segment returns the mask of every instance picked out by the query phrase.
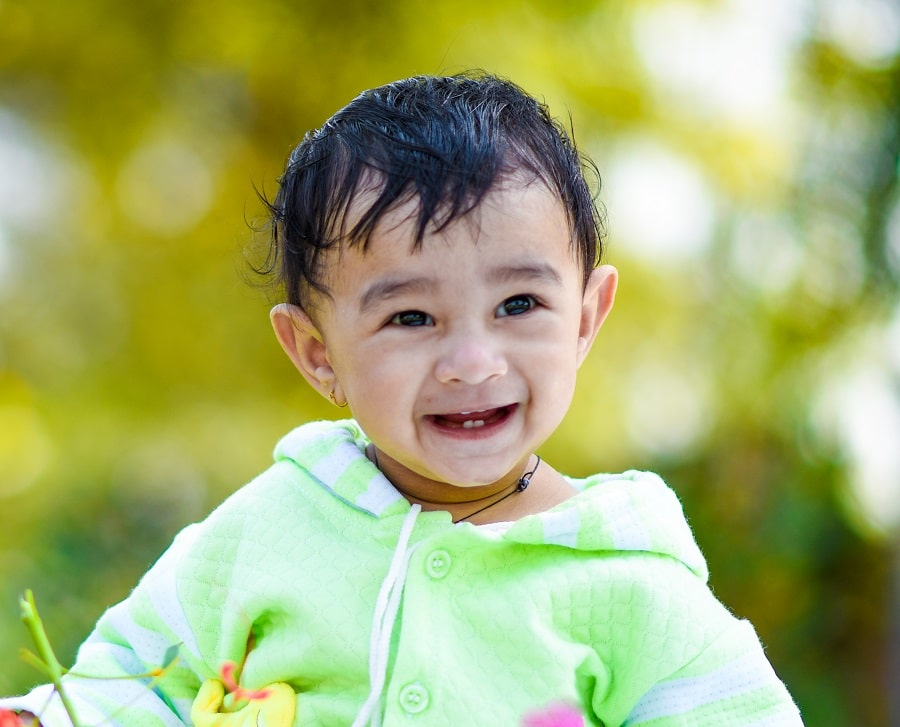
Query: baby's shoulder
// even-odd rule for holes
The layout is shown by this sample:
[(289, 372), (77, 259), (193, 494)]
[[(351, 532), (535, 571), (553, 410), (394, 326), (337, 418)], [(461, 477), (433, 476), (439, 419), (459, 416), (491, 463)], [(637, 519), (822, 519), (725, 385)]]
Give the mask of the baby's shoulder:
[(600, 474), (581, 479), (568, 478), (571, 484), (579, 493), (541, 516), (540, 534), (556, 543), (573, 545), (580, 550), (607, 554), (615, 553), (622, 554), (635, 553), (660, 555), (679, 561), (704, 582), (708, 576), (706, 563), (688, 524), (680, 501), (672, 489), (655, 472), (629, 471), (621, 474)]

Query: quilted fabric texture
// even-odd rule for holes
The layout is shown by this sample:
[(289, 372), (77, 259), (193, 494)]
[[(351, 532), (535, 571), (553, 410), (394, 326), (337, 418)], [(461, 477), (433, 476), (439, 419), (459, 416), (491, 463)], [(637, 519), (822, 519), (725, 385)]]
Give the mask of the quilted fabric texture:
[[(398, 615), (390, 624), (384, 687), (372, 723), (391, 726), (520, 725), (523, 716), (555, 703), (580, 705), (588, 725), (742, 725), (800, 726), (799, 714), (765, 657), (751, 625), (732, 616), (708, 590), (706, 567), (674, 494), (655, 474), (631, 472), (571, 481), (581, 492), (553, 509), (501, 528), (452, 522), (446, 512), (414, 513)], [(216, 509), (205, 521), (184, 530), (126, 600), (108, 611), (80, 650), (76, 672), (106, 676), (140, 674), (161, 663), (172, 644), (179, 644), (179, 660), (157, 685), (134, 679), (67, 679), (85, 724), (190, 725), (190, 711), (199, 689), (227, 660), (242, 665), (241, 686), (250, 690), (284, 682), (297, 694), (294, 724), (305, 727), (351, 726), (370, 693), (370, 639), (379, 591), (391, 565), (410, 506), (362, 453), (367, 440), (354, 421), (312, 423), (293, 431), (277, 445), (275, 465)], [(48, 688), (41, 688), (22, 698), (0, 701), (0, 705), (37, 711), (46, 725), (67, 724)]]

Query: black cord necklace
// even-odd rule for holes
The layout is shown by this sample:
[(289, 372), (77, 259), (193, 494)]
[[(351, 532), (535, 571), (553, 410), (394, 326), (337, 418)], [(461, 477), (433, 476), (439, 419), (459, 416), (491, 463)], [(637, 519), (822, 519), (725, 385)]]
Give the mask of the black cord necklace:
[(464, 517), (454, 521), (454, 523), (459, 523), (468, 520), (478, 514), (500, 503), (516, 493), (522, 492), (529, 486), (531, 479), (537, 470), (542, 460), (540, 455), (536, 455), (537, 461), (533, 469), (526, 473), (518, 480), (514, 489), (502, 496), (496, 500)]
[[(485, 506), (469, 514), (464, 517), (454, 521), (454, 524), (465, 521), (505, 500), (514, 494), (522, 492), (527, 489), (533, 476), (537, 470), (542, 461), (540, 455), (535, 454), (537, 460), (535, 466), (518, 479), (515, 487), (509, 492)], [(377, 454), (377, 448), (372, 448), (373, 463), (380, 470)]]

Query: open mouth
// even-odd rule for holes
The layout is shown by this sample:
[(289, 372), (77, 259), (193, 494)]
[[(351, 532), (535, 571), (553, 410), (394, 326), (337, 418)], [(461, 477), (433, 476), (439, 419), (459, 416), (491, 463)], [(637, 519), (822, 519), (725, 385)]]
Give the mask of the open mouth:
[(464, 411), (453, 413), (434, 415), (430, 418), (438, 426), (450, 429), (463, 430), (477, 430), (496, 425), (508, 419), (514, 410), (516, 405), (509, 405), (500, 407), (476, 411)]

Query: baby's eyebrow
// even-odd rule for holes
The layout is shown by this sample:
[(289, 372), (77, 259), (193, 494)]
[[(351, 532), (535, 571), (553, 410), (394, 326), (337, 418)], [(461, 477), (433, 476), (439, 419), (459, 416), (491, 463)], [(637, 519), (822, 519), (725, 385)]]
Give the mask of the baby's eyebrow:
[(554, 283), (560, 286), (564, 283), (559, 272), (551, 265), (542, 261), (534, 261), (515, 264), (508, 264), (490, 268), (487, 274), (489, 280), (498, 283), (504, 283), (520, 281), (541, 281)]
[(420, 277), (404, 278), (388, 277), (377, 280), (367, 287), (359, 300), (359, 310), (363, 312), (376, 303), (407, 293), (420, 293), (435, 287), (436, 281), (427, 277)]

